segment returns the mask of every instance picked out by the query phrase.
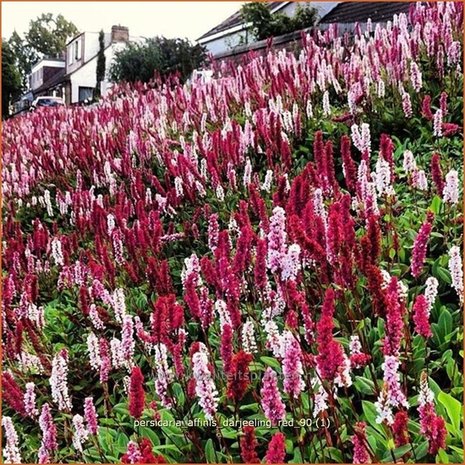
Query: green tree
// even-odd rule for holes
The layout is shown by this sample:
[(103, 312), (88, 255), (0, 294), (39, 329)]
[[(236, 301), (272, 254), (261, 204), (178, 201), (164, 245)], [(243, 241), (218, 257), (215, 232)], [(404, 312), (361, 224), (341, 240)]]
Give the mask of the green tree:
[(2, 41), (2, 117), (4, 118), (9, 115), (9, 106), (15, 98), (17, 98), (21, 93), (22, 88), (21, 75), (17, 67), (13, 51), (9, 43), (4, 38)]
[(99, 97), (101, 93), (100, 84), (105, 79), (106, 61), (105, 52), (104, 54), (105, 48), (105, 43), (104, 39), (105, 37), (102, 29), (99, 34), (99, 49), (97, 58), (96, 77), (96, 82), (95, 97)]
[(64, 51), (67, 42), (79, 32), (76, 26), (71, 22), (65, 19), (63, 15), (59, 14), (55, 17), (52, 13), (45, 13), (36, 19), (31, 21), (28, 32), (26, 34), (26, 42), (38, 53), (47, 56), (57, 56)]
[(314, 8), (307, 6), (309, 5), (303, 6), (298, 3), (295, 14), (292, 19), (293, 23), (294, 30), (299, 30), (307, 28), (312, 26), (316, 24), (318, 17), (317, 10)]
[(252, 35), (258, 40), (268, 37), (272, 34), (272, 17), (270, 9), (262, 3), (258, 2), (249, 2), (251, 3), (246, 3), (242, 6), (241, 11), (242, 16), (245, 22), (252, 24), (251, 29)]
[(164, 37), (154, 37), (141, 44), (130, 44), (124, 49), (117, 53), (110, 70), (111, 81), (118, 82), (122, 81), (133, 82), (139, 81), (148, 82), (157, 74), (162, 78), (172, 74), (178, 74), (181, 80), (184, 81), (189, 77), (193, 70), (203, 65), (206, 59), (205, 50), (201, 45), (193, 45), (186, 39), (168, 39)]
[(315, 9), (307, 5), (303, 7), (299, 4), (293, 17), (280, 13), (276, 13), (272, 14), (270, 10), (264, 2), (250, 2), (244, 4), (241, 9), (241, 13), (243, 18), (246, 23), (251, 23), (251, 31), (256, 40), (262, 40), (270, 37), (277, 36), (310, 27), (314, 25), (317, 19), (317, 13)]
[(39, 59), (39, 55), (15, 30), (8, 41), (9, 45), (14, 56), (17, 67), (21, 75), (23, 87), (27, 87), (28, 83), (27, 80), (33, 66)]

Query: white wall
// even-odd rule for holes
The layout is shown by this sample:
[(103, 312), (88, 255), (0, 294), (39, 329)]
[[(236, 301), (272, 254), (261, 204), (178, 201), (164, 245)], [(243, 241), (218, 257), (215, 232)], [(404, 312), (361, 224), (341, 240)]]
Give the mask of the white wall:
[(38, 63), (31, 69), (30, 78), (30, 88), (33, 90), (38, 89), (44, 82), (44, 77), (43, 68), (47, 67), (56, 68), (65, 68), (65, 63), (59, 60), (43, 59)]
[(65, 65), (64, 61), (60, 60), (47, 59), (43, 59), (34, 66), (31, 70), (32, 73), (43, 67), (54, 67), (61, 68), (65, 66)]
[[(79, 101), (79, 87), (90, 87), (94, 88), (96, 85), (97, 56), (94, 57), (71, 75), (71, 103), (75, 103)], [(113, 44), (105, 50), (105, 55), (106, 59), (105, 64), (105, 74), (106, 78), (102, 85), (102, 95), (104, 95), (111, 86), (109, 82), (109, 71), (116, 52), (122, 49), (127, 45), (123, 42), (113, 43)]]
[[(73, 71), (83, 64), (82, 51), (84, 40), (84, 34), (81, 34), (75, 38), (67, 45), (66, 54), (66, 72), (67, 74)], [(80, 50), (78, 59), (75, 58), (75, 43), (79, 43)]]
[(75, 103), (79, 101), (79, 87), (96, 87), (96, 67), (97, 61), (96, 57), (91, 60), (73, 73), (71, 76), (71, 103)]
[(99, 33), (93, 32), (85, 32), (84, 37), (84, 43), (83, 47), (84, 51), (83, 56), (84, 54), (84, 62), (86, 62), (96, 55), (99, 50)]
[[(227, 51), (239, 45), (245, 44), (246, 36), (247, 33), (244, 31), (237, 31), (223, 36), (203, 44), (206, 48), (208, 52), (214, 54), (212, 55), (217, 55)], [(250, 41), (250, 33), (249, 35), (249, 43)]]
[[(223, 35), (220, 33), (213, 35), (214, 39), (206, 42), (202, 40), (198, 42), (205, 46), (208, 52), (214, 55), (218, 55), (228, 51), (237, 46), (246, 43), (244, 40), (246, 38), (247, 32), (243, 30), (239, 31), (234, 30), (234, 31)], [(307, 3), (311, 6), (317, 9), (319, 18), (330, 12), (339, 2), (302, 2), (302, 7)], [(287, 2), (287, 4), (275, 12), (285, 14), (291, 17), (295, 14), (297, 7), (300, 2)], [(248, 39), (249, 44), (254, 42), (254, 41), (249, 32)]]

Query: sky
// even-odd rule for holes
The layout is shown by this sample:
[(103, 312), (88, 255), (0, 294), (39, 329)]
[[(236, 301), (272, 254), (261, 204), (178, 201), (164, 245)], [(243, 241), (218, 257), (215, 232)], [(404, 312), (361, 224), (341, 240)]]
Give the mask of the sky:
[(233, 13), (238, 10), (243, 2), (229, 1), (218, 1), (200, 2), (196, 1), (172, 2), (155, 1), (151, 2), (126, 1), (120, 2), (75, 2), (71, 1), (49, 2), (43, 1), (31, 2), (1, 1), (1, 13), (2, 37), (9, 39), (14, 29), (22, 35), (28, 30), (29, 22), (44, 13), (62, 14), (68, 20), (72, 21), (80, 31), (98, 32), (102, 29), (108, 33), (113, 25), (128, 26), (130, 35), (148, 37), (162, 35), (168, 38), (181, 37), (194, 41), (206, 32), (217, 25)]

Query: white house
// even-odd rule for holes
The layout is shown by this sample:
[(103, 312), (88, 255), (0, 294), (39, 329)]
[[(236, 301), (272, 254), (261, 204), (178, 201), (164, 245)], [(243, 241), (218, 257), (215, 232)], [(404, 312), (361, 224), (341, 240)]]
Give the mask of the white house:
[(65, 68), (65, 59), (43, 58), (37, 63), (32, 67), (31, 72), (29, 76), (29, 86), (30, 90), (34, 93), (38, 91), (42, 86), (55, 76), (59, 75), (63, 76)]
[[(96, 84), (96, 73), (99, 48), (99, 32), (84, 32), (72, 39), (66, 46), (66, 70), (64, 78), (65, 82), (65, 101), (69, 104), (83, 101), (92, 97)], [(124, 48), (130, 42), (141, 42), (143, 38), (130, 36), (128, 28), (123, 26), (113, 26), (110, 33), (104, 33), (104, 49), (106, 69), (105, 79), (101, 84), (102, 96), (106, 93), (111, 86), (109, 78), (109, 70), (116, 53)]]
[[(98, 32), (83, 32), (69, 41), (63, 53), (63, 59), (44, 58), (33, 67), (29, 79), (29, 90), (33, 98), (46, 95), (61, 96), (69, 104), (79, 103), (87, 99), (92, 99), (97, 80), (96, 74), (98, 55), (100, 47)], [(105, 78), (101, 83), (101, 94), (105, 95), (112, 86), (109, 77), (109, 71), (116, 53), (124, 48), (130, 42), (142, 42), (143, 38), (130, 36), (128, 28), (123, 26), (113, 26), (110, 33), (104, 33)]]
[[(307, 4), (317, 10), (317, 27), (324, 30), (330, 24), (337, 24), (341, 31), (353, 30), (357, 23), (365, 23), (369, 17), (373, 23), (384, 23), (391, 19), (396, 14), (407, 12), (412, 2), (368, 2), (346, 1), (341, 2), (321, 1), (302, 2), (296, 1), (280, 1), (275, 2), (265, 2), (271, 13), (281, 13), (293, 17), (299, 4), (303, 5)], [(245, 23), (239, 10), (221, 23), (197, 39), (198, 43), (204, 46), (214, 57), (223, 58), (229, 55), (236, 49), (246, 49), (255, 42), (249, 31), (251, 24)]]
[[(249, 30), (251, 24), (244, 23), (240, 10), (221, 23), (197, 39), (198, 43), (206, 47), (207, 51), (215, 56), (221, 55), (237, 46), (248, 44), (254, 42)], [(299, 4), (305, 4), (306, 2), (284, 1), (266, 2), (264, 3), (270, 10), (271, 14), (278, 13), (282, 13), (292, 17)], [(339, 2), (328, 2), (308, 2), (317, 11), (319, 17), (323, 17), (333, 9)]]

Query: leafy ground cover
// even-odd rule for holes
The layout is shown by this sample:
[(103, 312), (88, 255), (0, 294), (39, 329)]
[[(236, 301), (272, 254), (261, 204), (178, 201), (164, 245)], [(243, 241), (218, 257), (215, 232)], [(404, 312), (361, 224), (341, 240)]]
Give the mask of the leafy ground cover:
[(462, 211), (462, 3), (446, 2), (412, 6), (410, 13), (351, 37), (338, 35), (334, 29), (306, 37), (300, 55), (282, 51), (253, 58), (240, 67), (218, 65), (217, 78), (208, 83), (122, 86), (93, 108), (63, 108), (29, 114), (6, 122), (3, 127), (3, 454), (7, 463), (128, 463), (197, 462), (296, 463), (373, 462), (462, 463), (463, 337)]

